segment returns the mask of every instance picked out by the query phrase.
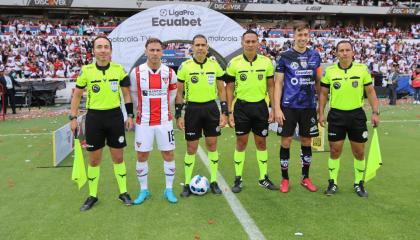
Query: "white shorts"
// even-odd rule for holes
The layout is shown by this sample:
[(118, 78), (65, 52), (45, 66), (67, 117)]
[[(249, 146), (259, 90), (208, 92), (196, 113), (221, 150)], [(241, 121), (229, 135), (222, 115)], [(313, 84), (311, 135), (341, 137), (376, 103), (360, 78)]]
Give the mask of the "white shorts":
[(135, 141), (134, 145), (137, 152), (149, 152), (153, 150), (154, 137), (156, 137), (157, 144), (159, 151), (169, 151), (175, 149), (175, 141), (173, 127), (172, 122), (168, 122), (163, 124), (154, 126), (142, 125), (136, 124), (135, 129)]

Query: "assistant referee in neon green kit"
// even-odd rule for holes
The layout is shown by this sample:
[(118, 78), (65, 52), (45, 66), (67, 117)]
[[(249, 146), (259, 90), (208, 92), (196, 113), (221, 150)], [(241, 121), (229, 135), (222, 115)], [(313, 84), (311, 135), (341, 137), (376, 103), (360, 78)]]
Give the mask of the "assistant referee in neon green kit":
[(87, 150), (89, 154), (88, 176), (89, 190), (89, 196), (79, 210), (84, 211), (89, 210), (98, 201), (97, 192), (100, 170), (99, 166), (102, 158), (102, 150), (106, 143), (109, 147), (112, 159), (114, 163), (114, 171), (120, 192), (119, 199), (126, 205), (131, 205), (131, 198), (127, 192), (126, 181), (126, 168), (123, 158), (123, 149), (126, 145), (124, 122), (123, 116), (120, 107), (120, 89), (122, 91), (128, 116), (126, 126), (129, 130), (133, 124), (133, 106), (129, 91), (130, 81), (126, 73), (121, 65), (111, 62), (112, 47), (111, 42), (107, 37), (97, 37), (93, 42), (93, 51), (96, 58), (96, 62), (82, 67), (82, 71), (76, 82), (76, 86), (71, 103), (71, 113), (69, 117), (73, 133), (77, 127), (77, 114), (81, 98), (85, 88), (87, 92), (87, 99), (86, 106), (87, 110), (86, 121), (86, 134)]

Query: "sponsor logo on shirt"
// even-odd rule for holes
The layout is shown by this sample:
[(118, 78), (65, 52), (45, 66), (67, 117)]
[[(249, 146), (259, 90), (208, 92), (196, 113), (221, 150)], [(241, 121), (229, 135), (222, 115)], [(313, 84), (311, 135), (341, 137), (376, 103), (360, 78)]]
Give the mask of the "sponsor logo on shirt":
[(158, 97), (167, 96), (167, 91), (162, 89), (151, 89), (147, 90), (142, 90), (142, 96), (147, 97)]
[(299, 70), (295, 71), (295, 76), (300, 76), (313, 75), (313, 70)]

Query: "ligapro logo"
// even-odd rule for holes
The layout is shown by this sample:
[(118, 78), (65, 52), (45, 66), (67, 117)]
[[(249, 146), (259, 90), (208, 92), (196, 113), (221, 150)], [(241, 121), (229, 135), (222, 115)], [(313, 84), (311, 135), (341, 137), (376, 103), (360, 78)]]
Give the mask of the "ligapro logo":
[(160, 11), (160, 15), (161, 17), (170, 16), (176, 16), (174, 17), (183, 16), (194, 16), (194, 11), (186, 10), (179, 11), (172, 9), (161, 9)]
[(201, 26), (202, 20), (201, 22), (201, 18), (195, 18), (195, 13), (194, 11), (183, 9), (185, 10), (164, 9), (160, 9), (159, 13), (159, 17), (153, 17), (152, 20), (152, 26), (160, 27), (165, 26)]

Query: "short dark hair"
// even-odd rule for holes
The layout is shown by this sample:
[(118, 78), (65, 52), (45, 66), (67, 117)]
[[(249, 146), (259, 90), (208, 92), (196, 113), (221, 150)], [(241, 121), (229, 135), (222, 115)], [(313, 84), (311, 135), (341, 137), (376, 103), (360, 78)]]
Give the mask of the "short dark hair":
[(112, 43), (110, 39), (104, 36), (99, 36), (95, 38), (92, 42), (93, 48), (95, 48), (95, 44), (96, 40), (100, 39), (104, 39), (108, 41), (110, 45), (111, 51), (112, 49)]
[(242, 38), (243, 39), (246, 34), (253, 34), (257, 36), (257, 39), (259, 37), (257, 33), (253, 30), (250, 29), (248, 30), (247, 31), (243, 33)]
[(161, 40), (157, 38), (148, 38), (145, 44), (145, 48), (147, 48), (149, 44), (154, 43), (159, 43), (163, 49), (163, 44)]
[(336, 46), (336, 51), (338, 51), (339, 47), (340, 44), (344, 44), (346, 43), (350, 44), (352, 51), (354, 51), (354, 47), (352, 42), (349, 40), (342, 40), (338, 42)]
[(200, 34), (198, 34), (194, 36), (192, 40), (192, 44), (194, 44), (194, 43), (197, 38), (201, 38), (205, 40), (206, 42), (207, 43), (208, 43), (207, 39), (204, 35)]
[(300, 21), (296, 22), (293, 26), (293, 32), (300, 31), (305, 29), (309, 29), (309, 26), (307, 22), (303, 21)]

